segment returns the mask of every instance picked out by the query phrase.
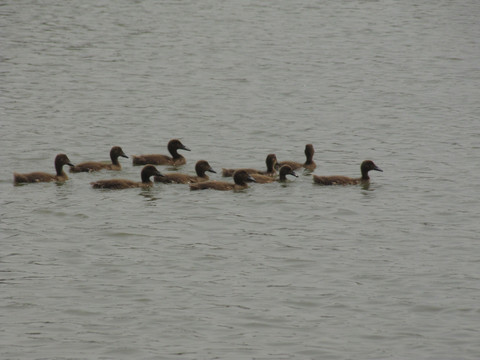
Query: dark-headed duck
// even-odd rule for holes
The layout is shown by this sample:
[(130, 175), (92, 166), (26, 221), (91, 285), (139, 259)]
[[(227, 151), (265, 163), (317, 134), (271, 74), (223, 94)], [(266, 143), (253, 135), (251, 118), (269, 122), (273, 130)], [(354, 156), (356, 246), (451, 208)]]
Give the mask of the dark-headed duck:
[(229, 190), (237, 190), (235, 191), (242, 190), (248, 188), (248, 182), (255, 182), (254, 178), (244, 170), (239, 170), (234, 173), (233, 177), (234, 183), (225, 182), (221, 181), (211, 181), (201, 182), (190, 184), (190, 190), (197, 190), (210, 189), (226, 191)]
[(316, 163), (313, 161), (314, 149), (312, 144), (307, 144), (305, 147), (305, 151), (306, 161), (305, 163), (301, 163), (293, 161), (285, 161), (278, 163), (279, 166), (288, 165), (294, 170), (304, 167), (306, 170), (313, 171), (316, 167)]
[(268, 154), (265, 161), (267, 168), (267, 170), (259, 170), (250, 168), (236, 169), (222, 169), (222, 176), (225, 177), (231, 177), (235, 171), (239, 170), (243, 170), (250, 174), (260, 174), (268, 176), (275, 176), (276, 172), (275, 168), (277, 164), (277, 159), (275, 154)]
[(292, 169), (289, 165), (285, 165), (281, 167), (279, 171), (279, 175), (278, 179), (272, 178), (274, 177), (258, 174), (251, 174), (251, 175), (255, 180), (258, 183), (270, 183), (275, 181), (282, 182), (286, 182), (287, 180), (286, 176), (289, 175), (293, 175), (291, 176), (299, 177), (298, 176)]
[(165, 174), (161, 177), (155, 176), (154, 179), (155, 182), (184, 184), (191, 183), (195, 183), (209, 180), (209, 178), (206, 174), (207, 170), (209, 172), (216, 173), (207, 161), (203, 160), (199, 160), (196, 164), (195, 169), (197, 176), (187, 175), (189, 174), (175, 173), (171, 173)]
[(101, 180), (91, 183), (93, 188), (102, 189), (119, 189), (136, 188), (140, 187), (145, 188), (151, 187), (154, 183), (150, 179), (151, 176), (157, 176), (161, 177), (163, 175), (152, 165), (146, 165), (141, 172), (141, 182), (136, 182), (131, 180), (125, 179), (117, 179)]
[(359, 178), (352, 178), (344, 176), (323, 176), (313, 175), (314, 183), (322, 185), (353, 185), (363, 183), (368, 183), (370, 179), (368, 173), (370, 170), (374, 170), (382, 172), (383, 170), (376, 166), (373, 161), (369, 160), (364, 160), (361, 165), (361, 172), (362, 176)]
[(14, 184), (24, 183), (45, 182), (59, 181), (64, 181), (68, 180), (68, 176), (66, 174), (63, 170), (64, 165), (74, 166), (70, 161), (66, 154), (58, 154), (55, 159), (54, 164), (55, 164), (56, 174), (51, 174), (43, 172), (35, 172), (23, 174), (16, 173), (14, 172)]
[(99, 171), (103, 169), (112, 170), (121, 170), (121, 166), (118, 160), (118, 156), (119, 157), (129, 158), (123, 151), (122, 148), (118, 146), (112, 147), (110, 152), (111, 164), (102, 162), (95, 162), (93, 161), (80, 163), (70, 168), (70, 172), (88, 172)]
[(132, 156), (133, 165), (144, 165), (148, 164), (159, 165), (170, 165), (177, 166), (186, 164), (186, 159), (178, 153), (178, 150), (183, 150), (190, 151), (190, 149), (183, 145), (180, 140), (176, 139), (171, 139), (168, 144), (168, 150), (172, 156), (163, 155), (159, 154), (152, 154), (144, 155)]

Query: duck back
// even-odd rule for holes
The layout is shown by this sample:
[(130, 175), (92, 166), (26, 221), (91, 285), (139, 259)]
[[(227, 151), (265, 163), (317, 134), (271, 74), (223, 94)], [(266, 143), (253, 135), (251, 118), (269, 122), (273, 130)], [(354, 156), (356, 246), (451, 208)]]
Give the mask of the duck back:
[(131, 180), (123, 179), (111, 179), (107, 180), (101, 180), (94, 182), (91, 183), (92, 187), (96, 189), (114, 189), (112, 190), (121, 189), (134, 188), (143, 187), (147, 187), (153, 185), (153, 183), (147, 183), (145, 184), (140, 182), (136, 182)]
[(255, 182), (261, 184), (275, 182), (275, 178), (272, 176), (265, 175), (256, 173), (251, 173), (253, 174), (249, 174), (255, 179)]
[[(210, 189), (224, 191), (232, 190), (236, 189), (236, 185), (232, 183), (220, 181), (204, 181), (206, 182), (202, 182), (194, 183), (190, 184), (190, 189), (193, 190), (199, 190)], [(241, 187), (243, 188), (247, 187), (245, 186), (246, 187)]]
[(35, 172), (22, 174), (14, 172), (14, 183), (26, 183), (45, 182), (60, 181), (64, 181), (68, 180), (68, 176), (64, 173), (59, 175), (51, 174), (44, 172)]
[(361, 182), (361, 178), (351, 178), (349, 177), (336, 175), (332, 176), (323, 176), (313, 175), (313, 179), (316, 184), (325, 185), (353, 185), (357, 184)]
[(74, 173), (83, 172), (92, 172), (104, 170), (121, 170), (121, 165), (119, 165), (97, 162), (92, 161), (90, 162), (86, 162), (80, 163), (71, 168), (70, 167), (70, 172)]
[(154, 179), (155, 182), (167, 183), (188, 184), (186, 183), (196, 182), (196, 176), (192, 176), (187, 174), (175, 173), (170, 173), (168, 174), (164, 174), (164, 176), (162, 177), (155, 176)]
[(186, 160), (181, 154), (175, 159), (166, 155), (158, 154), (146, 154), (144, 155), (132, 156), (132, 161), (133, 165), (144, 165), (148, 164), (157, 165), (167, 165), (178, 166), (186, 164)]

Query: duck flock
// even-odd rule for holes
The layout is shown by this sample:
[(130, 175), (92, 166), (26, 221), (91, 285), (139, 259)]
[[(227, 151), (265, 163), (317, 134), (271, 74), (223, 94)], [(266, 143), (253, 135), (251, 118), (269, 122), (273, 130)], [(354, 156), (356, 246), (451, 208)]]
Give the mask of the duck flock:
[[(218, 190), (241, 190), (247, 188), (249, 182), (261, 183), (280, 182), (287, 182), (287, 175), (297, 177), (295, 170), (302, 168), (310, 172), (315, 171), (316, 165), (313, 159), (314, 149), (312, 144), (306, 144), (305, 149), (306, 160), (304, 163), (292, 161), (286, 161), (278, 162), (275, 154), (268, 154), (266, 158), (266, 170), (261, 170), (252, 168), (222, 169), (222, 177), (233, 177), (233, 182), (210, 180), (206, 172), (217, 173), (206, 160), (199, 160), (195, 165), (196, 176), (177, 172), (162, 174), (154, 165), (161, 165), (180, 166), (186, 164), (186, 158), (177, 152), (180, 150), (191, 151), (179, 139), (172, 139), (168, 144), (168, 149), (171, 155), (152, 154), (136, 155), (132, 156), (132, 165), (137, 166), (142, 166), (140, 182), (127, 179), (117, 179), (101, 180), (90, 183), (94, 189), (110, 189), (145, 188), (153, 186), (155, 182), (189, 184), (191, 190), (213, 189)], [(99, 170), (122, 170), (118, 158), (120, 157), (129, 158), (119, 146), (113, 146), (110, 152), (111, 163), (90, 161), (73, 165), (66, 154), (58, 154), (55, 159), (55, 165), (56, 175), (44, 172), (35, 172), (22, 174), (14, 172), (14, 184), (42, 182), (63, 182), (69, 179), (63, 168), (65, 164), (70, 166), (70, 173), (101, 171)], [(361, 177), (355, 178), (337, 175), (331, 176), (325, 176), (313, 175), (313, 183), (321, 185), (344, 185), (367, 184), (369, 180), (369, 170), (383, 171), (370, 160), (364, 160), (361, 165)]]

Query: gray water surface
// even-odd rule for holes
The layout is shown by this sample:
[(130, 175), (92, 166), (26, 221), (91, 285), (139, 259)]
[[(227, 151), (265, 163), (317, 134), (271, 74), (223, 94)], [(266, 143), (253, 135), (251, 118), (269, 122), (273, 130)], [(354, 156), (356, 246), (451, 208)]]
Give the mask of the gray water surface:
[[(4, 1), (0, 7), (0, 162), (0, 358), (7, 359), (480, 359), (479, 167), (480, 143), (480, 26), (478, 1), (274, 1), (87, 1), (76, 2), (54, 1)], [(193, 151), (184, 153), (188, 164), (177, 169), (158, 165), (159, 171), (193, 173), (196, 160), (205, 159), (218, 171), (210, 177), (219, 181), (222, 167), (263, 167), (266, 155), (274, 152), (279, 160), (304, 161), (304, 144), (313, 143), (317, 168), (313, 174), (359, 176), (359, 163), (370, 158), (385, 172), (373, 172), (370, 186), (323, 187), (312, 184), (312, 174), (304, 173), (285, 184), (254, 184), (242, 192), (190, 191), (187, 185), (157, 185), (148, 190), (98, 191), (88, 185), (92, 181), (117, 177), (139, 180), (140, 169), (121, 157), (122, 171), (72, 174), (67, 182), (13, 186), (13, 172), (52, 171), (56, 153), (66, 153), (74, 164), (89, 160), (107, 160), (111, 146), (120, 145), (127, 154), (166, 153), (166, 143), (177, 137)]]

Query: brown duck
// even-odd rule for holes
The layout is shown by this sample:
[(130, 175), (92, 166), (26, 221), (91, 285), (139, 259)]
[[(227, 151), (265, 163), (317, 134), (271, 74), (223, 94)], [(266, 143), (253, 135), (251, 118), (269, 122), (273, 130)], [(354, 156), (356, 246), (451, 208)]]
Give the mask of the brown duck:
[(187, 175), (189, 174), (175, 173), (171, 173), (165, 174), (161, 177), (157, 176), (153, 177), (155, 182), (184, 184), (189, 183), (195, 183), (203, 181), (208, 181), (209, 179), (208, 175), (206, 175), (207, 170), (209, 172), (216, 173), (207, 161), (201, 160), (196, 163), (195, 169), (197, 176)]
[(294, 170), (296, 170), (303, 167), (307, 170), (312, 171), (316, 168), (316, 164), (313, 160), (314, 150), (314, 148), (312, 144), (307, 144), (305, 147), (305, 153), (306, 159), (305, 163), (301, 163), (293, 161), (285, 161), (278, 163), (279, 168), (280, 167), (284, 165), (288, 165)]
[(21, 174), (14, 172), (14, 184), (24, 183), (45, 182), (50, 182), (55, 181), (62, 182), (68, 180), (68, 176), (66, 174), (63, 170), (64, 165), (74, 166), (70, 161), (66, 154), (58, 154), (55, 159), (54, 164), (55, 164), (56, 174), (51, 174), (44, 172), (36, 172)]
[(91, 183), (92, 187), (98, 189), (116, 189), (139, 188), (146, 188), (150, 187), (154, 184), (150, 179), (151, 176), (163, 176), (153, 165), (146, 165), (141, 172), (141, 182), (138, 182), (126, 179), (117, 179), (101, 180)]
[(247, 173), (252, 174), (260, 174), (268, 176), (275, 176), (276, 174), (276, 170), (275, 168), (277, 164), (277, 159), (275, 154), (268, 154), (265, 161), (267, 168), (267, 170), (259, 170), (251, 168), (235, 169), (222, 169), (222, 176), (225, 177), (231, 177), (235, 171), (240, 170), (245, 170)]
[(313, 175), (313, 179), (314, 183), (322, 185), (352, 185), (364, 183), (368, 183), (370, 178), (369, 177), (368, 172), (372, 170), (383, 172), (380, 168), (375, 165), (373, 161), (369, 160), (364, 160), (361, 165), (361, 172), (362, 176), (359, 178), (352, 178), (344, 176), (337, 176), (339, 175), (331, 176), (323, 176)]
[(196, 190), (211, 189), (224, 191), (231, 190), (236, 190), (234, 191), (242, 190), (248, 188), (248, 182), (256, 182), (245, 170), (239, 170), (234, 173), (233, 177), (234, 183), (225, 182), (221, 181), (211, 181), (201, 182), (190, 184), (190, 190)]
[(98, 162), (93, 161), (80, 163), (70, 168), (70, 172), (76, 173), (79, 172), (90, 172), (99, 171), (103, 169), (112, 170), (121, 170), (121, 166), (118, 160), (119, 157), (129, 158), (123, 151), (122, 148), (118, 146), (115, 146), (111, 148), (110, 154), (111, 162), (112, 163)]
[(156, 154), (152, 154), (132, 156), (132, 161), (133, 165), (144, 165), (148, 164), (159, 165), (170, 165), (177, 166), (186, 164), (186, 159), (178, 153), (179, 149), (189, 151), (191, 150), (184, 145), (177, 139), (171, 139), (168, 144), (168, 149), (172, 157), (166, 155)]
[(289, 165), (285, 165), (281, 167), (279, 171), (279, 176), (277, 180), (273, 177), (259, 174), (249, 174), (255, 179), (256, 183), (269, 183), (277, 181), (280, 182), (286, 182), (287, 180), (286, 176), (289, 175), (293, 175), (291, 176), (299, 177), (298, 176), (292, 169)]

